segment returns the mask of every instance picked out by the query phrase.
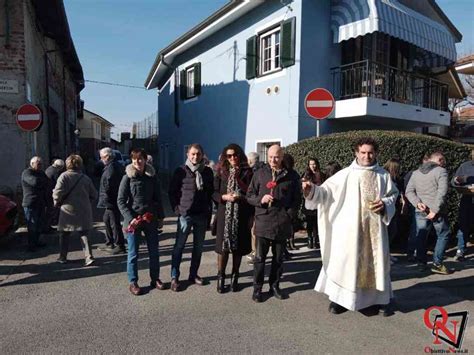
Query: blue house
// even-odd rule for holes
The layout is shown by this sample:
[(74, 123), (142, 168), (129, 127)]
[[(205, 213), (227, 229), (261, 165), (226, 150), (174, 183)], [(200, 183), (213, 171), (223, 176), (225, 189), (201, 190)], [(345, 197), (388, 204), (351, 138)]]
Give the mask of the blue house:
[[(268, 147), (275, 143), (285, 146), (305, 138), (354, 129), (391, 129), (418, 130), (449, 125), (448, 98), (466, 96), (453, 67), (456, 57), (455, 43), (463, 37), (433, 0), (278, 0), (230, 2), (208, 18), (159, 52), (145, 83), (146, 89), (158, 89), (160, 163), (162, 170), (171, 170), (183, 163), (187, 146), (195, 141), (201, 143), (210, 159), (216, 160), (223, 147), (230, 142), (239, 143), (247, 152), (257, 151), (264, 160)], [(334, 111), (328, 119), (317, 121), (306, 113), (304, 102), (307, 92), (319, 87), (330, 90), (336, 99)]]

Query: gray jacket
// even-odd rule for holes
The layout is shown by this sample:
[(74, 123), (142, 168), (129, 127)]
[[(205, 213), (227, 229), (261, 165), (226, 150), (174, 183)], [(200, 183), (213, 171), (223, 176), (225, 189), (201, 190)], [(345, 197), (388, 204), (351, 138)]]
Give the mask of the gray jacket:
[(446, 170), (433, 162), (428, 162), (421, 165), (420, 168), (414, 171), (408, 182), (405, 193), (407, 198), (412, 205), (416, 207), (418, 203), (423, 203), (429, 208), (431, 212), (438, 213), (446, 212), (444, 210), (448, 188), (448, 175)]
[(72, 170), (68, 170), (60, 175), (53, 191), (53, 199), (55, 203), (64, 199), (65, 195), (68, 195), (61, 205), (59, 216), (58, 231), (87, 231), (91, 229), (93, 225), (92, 210), (92, 205), (97, 197), (97, 192), (90, 178), (77, 171)]

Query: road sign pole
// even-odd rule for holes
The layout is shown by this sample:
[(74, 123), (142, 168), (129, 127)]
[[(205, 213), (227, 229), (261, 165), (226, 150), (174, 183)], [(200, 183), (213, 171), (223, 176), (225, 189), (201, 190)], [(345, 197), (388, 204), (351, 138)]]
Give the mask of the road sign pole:
[(37, 154), (37, 133), (35, 130), (33, 133), (33, 156), (36, 156)]

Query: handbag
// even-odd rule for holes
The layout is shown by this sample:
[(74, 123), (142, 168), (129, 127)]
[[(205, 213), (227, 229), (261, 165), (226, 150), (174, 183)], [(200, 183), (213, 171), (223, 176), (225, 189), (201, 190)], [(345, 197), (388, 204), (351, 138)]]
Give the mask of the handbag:
[(80, 176), (68, 192), (59, 200), (55, 203), (55, 207), (60, 207), (69, 196), (74, 189), (77, 185), (84, 175), (82, 173)]

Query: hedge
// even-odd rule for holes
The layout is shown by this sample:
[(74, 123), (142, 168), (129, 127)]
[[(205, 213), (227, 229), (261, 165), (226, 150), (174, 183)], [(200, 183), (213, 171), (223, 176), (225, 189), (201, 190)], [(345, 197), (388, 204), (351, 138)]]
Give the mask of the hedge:
[[(368, 131), (353, 131), (333, 134), (307, 139), (286, 147), (285, 151), (293, 156), (295, 160), (295, 169), (302, 174), (309, 158), (314, 157), (318, 159), (323, 170), (329, 161), (336, 161), (343, 167), (350, 165), (354, 158), (352, 146), (356, 140), (362, 137), (372, 137), (379, 143), (379, 150), (378, 161), (381, 166), (389, 159), (396, 156), (400, 158), (403, 174), (418, 167), (424, 154), (437, 150), (442, 151), (446, 158), (446, 168), (451, 178), (461, 163), (471, 159), (471, 151), (474, 147), (467, 145), (432, 136), (419, 134), (410, 132), (372, 130)], [(453, 232), (456, 226), (460, 195), (450, 188), (448, 195), (448, 216)]]

